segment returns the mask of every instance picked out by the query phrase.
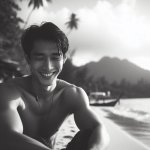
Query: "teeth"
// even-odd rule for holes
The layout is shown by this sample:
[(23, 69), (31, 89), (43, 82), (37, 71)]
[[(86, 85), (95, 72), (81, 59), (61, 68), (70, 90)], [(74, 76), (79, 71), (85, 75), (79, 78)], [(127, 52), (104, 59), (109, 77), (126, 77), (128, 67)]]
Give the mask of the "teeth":
[(52, 73), (48, 74), (44, 73), (41, 74), (44, 76), (49, 77), (53, 74)]

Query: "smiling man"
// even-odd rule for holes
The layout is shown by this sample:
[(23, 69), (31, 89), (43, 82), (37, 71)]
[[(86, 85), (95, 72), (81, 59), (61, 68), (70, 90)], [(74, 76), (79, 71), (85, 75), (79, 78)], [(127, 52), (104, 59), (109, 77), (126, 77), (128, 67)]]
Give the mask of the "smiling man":
[(67, 82), (57, 78), (62, 69), (66, 59), (66, 54), (68, 50), (68, 40), (64, 33), (55, 25), (53, 23), (47, 22), (40, 26), (34, 25), (25, 30), (22, 36), (21, 43), (31, 70), (31, 75), (13, 79), (0, 85), (0, 96), (1, 94), (0, 103), (0, 150), (50, 150), (54, 149), (56, 135), (61, 125), (70, 114), (74, 114), (74, 119), (80, 131), (75, 136), (71, 142), (67, 145), (66, 150), (105, 150), (107, 147), (109, 139), (105, 128), (96, 115), (91, 109), (88, 102), (88, 98), (83, 89)]

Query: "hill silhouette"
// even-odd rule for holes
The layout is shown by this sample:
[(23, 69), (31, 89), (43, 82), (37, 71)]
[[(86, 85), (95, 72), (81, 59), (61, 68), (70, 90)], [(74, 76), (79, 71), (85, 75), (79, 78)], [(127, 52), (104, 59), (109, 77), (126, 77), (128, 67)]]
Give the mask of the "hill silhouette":
[(135, 83), (141, 79), (145, 80), (146, 82), (150, 82), (150, 71), (144, 69), (138, 66), (131, 62), (126, 59), (121, 60), (121, 59), (114, 57), (115, 58), (108, 57), (104, 57), (97, 62), (91, 62), (81, 67), (87, 69), (87, 76), (92, 76), (96, 79), (97, 79), (103, 76), (105, 77), (107, 81), (111, 82), (115, 81), (119, 83), (121, 80), (126, 79), (126, 81), (130, 82), (131, 83)]

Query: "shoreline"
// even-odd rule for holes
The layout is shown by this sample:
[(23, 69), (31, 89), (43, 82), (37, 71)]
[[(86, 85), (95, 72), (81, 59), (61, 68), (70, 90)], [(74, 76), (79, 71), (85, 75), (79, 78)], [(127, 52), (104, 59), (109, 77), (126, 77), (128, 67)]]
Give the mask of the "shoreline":
[[(92, 108), (98, 115), (106, 127), (110, 136), (110, 145), (109, 150), (145, 150), (149, 150), (150, 148), (145, 144), (140, 141), (133, 136), (128, 133), (118, 124), (113, 120), (107, 116), (107, 113), (99, 107), (92, 107)], [(58, 132), (57, 138), (56, 141), (55, 149), (58, 150), (65, 147), (68, 143), (74, 136), (78, 131), (78, 129), (75, 124), (74, 122), (73, 115), (70, 115), (65, 121)]]
[[(101, 114), (100, 117), (101, 119), (104, 123), (108, 132), (110, 135), (110, 147), (112, 147), (108, 150), (121, 150), (119, 149), (124, 150), (149, 150), (150, 148), (149, 146), (148, 146), (144, 143), (128, 132), (126, 131), (128, 130), (123, 129), (123, 127), (116, 122), (115, 122), (113, 118), (110, 118), (113, 116), (109, 116), (103, 109), (103, 108), (107, 110), (109, 110), (109, 108), (104, 107), (101, 109), (97, 107), (98, 108), (94, 108), (94, 110), (95, 112), (96, 110), (97, 114)], [(124, 120), (123, 117), (122, 120)]]

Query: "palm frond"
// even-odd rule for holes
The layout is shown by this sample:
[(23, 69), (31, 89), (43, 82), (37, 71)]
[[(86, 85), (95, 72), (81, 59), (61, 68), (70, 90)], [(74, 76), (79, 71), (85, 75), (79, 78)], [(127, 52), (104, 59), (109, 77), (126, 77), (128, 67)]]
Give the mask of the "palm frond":
[(72, 13), (68, 22), (64, 23), (68, 26), (66, 27), (72, 30), (73, 28), (77, 29), (78, 27), (78, 25), (79, 19), (77, 18), (75, 13)]
[[(33, 9), (36, 9), (37, 7), (37, 9), (42, 6), (43, 6), (43, 0), (30, 0), (28, 4), (29, 7), (33, 5)], [(52, 2), (52, 0), (45, 0), (48, 2)]]

